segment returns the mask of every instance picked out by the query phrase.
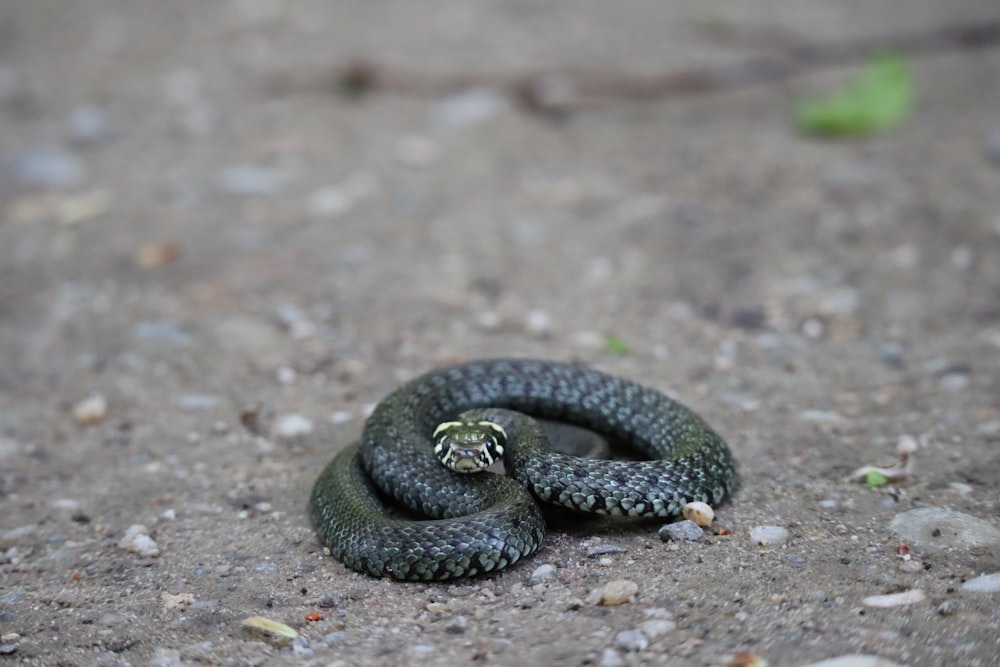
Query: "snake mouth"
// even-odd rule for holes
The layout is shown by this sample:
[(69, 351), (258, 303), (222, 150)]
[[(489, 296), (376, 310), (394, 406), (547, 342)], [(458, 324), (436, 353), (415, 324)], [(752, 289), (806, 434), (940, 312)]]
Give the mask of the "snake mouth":
[(463, 452), (461, 453), (453, 453), (450, 458), (449, 467), (456, 472), (465, 473), (478, 472), (484, 468), (480, 462), (478, 456), (472, 452)]

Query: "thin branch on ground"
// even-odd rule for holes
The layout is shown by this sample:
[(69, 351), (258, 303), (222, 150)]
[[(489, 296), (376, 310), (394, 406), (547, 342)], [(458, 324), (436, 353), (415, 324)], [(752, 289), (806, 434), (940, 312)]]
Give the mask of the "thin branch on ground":
[(775, 83), (824, 69), (861, 63), (878, 53), (888, 52), (911, 57), (1000, 47), (1000, 22), (999, 18), (991, 21), (942, 27), (924, 32), (865, 38), (833, 43), (791, 45), (776, 53), (757, 56), (730, 65), (683, 70), (644, 77), (589, 71), (543, 71), (511, 75), (472, 73), (441, 75), (400, 68), (370, 60), (358, 59), (337, 70), (333, 77), (337, 89), (354, 97), (379, 93), (437, 97), (473, 87), (489, 87), (506, 94), (527, 111), (544, 115), (565, 115), (628, 101), (656, 101), (672, 97), (716, 93), (752, 86)]

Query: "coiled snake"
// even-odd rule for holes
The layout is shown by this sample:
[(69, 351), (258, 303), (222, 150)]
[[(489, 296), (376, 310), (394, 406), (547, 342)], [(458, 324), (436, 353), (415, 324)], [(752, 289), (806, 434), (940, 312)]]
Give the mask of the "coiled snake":
[[(502, 359), (473, 362), (429, 372), (400, 387), (377, 406), (365, 425), (361, 441), (342, 450), (321, 473), (311, 493), (311, 514), (319, 539), (338, 560), (358, 571), (405, 580), (443, 580), (497, 571), (536, 551), (541, 541), (545, 525), (537, 500), (600, 514), (669, 517), (679, 514), (683, 505), (695, 500), (718, 504), (735, 484), (735, 465), (725, 442), (693, 411), (655, 390), (600, 372), (569, 364), (536, 360)], [(576, 458), (551, 451), (537, 423), (530, 416), (560, 421), (591, 429), (628, 446), (653, 460), (626, 462)], [(440, 442), (457, 419), (459, 449), (479, 436), (500, 445), (507, 476), (484, 473), (463, 475), (446, 468), (435, 454), (435, 436)], [(387, 509), (388, 498), (430, 519), (418, 521), (393, 516)], [(477, 436), (468, 432), (479, 424), (485, 430)]]

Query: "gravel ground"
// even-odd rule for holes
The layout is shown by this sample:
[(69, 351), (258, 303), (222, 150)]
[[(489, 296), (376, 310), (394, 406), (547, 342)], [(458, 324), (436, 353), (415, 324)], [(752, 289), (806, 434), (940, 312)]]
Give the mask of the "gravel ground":
[[(724, 665), (802, 665), (837, 656), (881, 655), (884, 665), (990, 665), (1000, 652), (1000, 455), (1000, 50), (943, 55), (912, 62), (919, 95), (911, 121), (881, 138), (837, 142), (803, 138), (790, 120), (795, 101), (842, 83), (851, 70), (836, 70), (740, 92), (613, 107), (552, 121), (521, 112), (493, 88), (440, 96), (378, 95), (351, 102), (328, 85), (332, 69), (359, 55), (431, 73), (525, 72), (549, 67), (647, 73), (737, 62), (790, 38), (825, 40), (921, 29), (996, 15), (997, 2), (634, 2), (433, 2), (6, 0), (0, 12), (0, 663), (38, 665)], [(308, 521), (305, 499), (323, 464), (359, 434), (367, 410), (401, 381), (448, 361), (510, 355), (574, 360), (660, 388), (695, 408), (726, 437), (740, 462), (741, 486), (700, 540), (663, 542), (654, 526), (558, 519), (539, 554), (501, 575), (450, 585), (403, 584), (358, 576), (323, 554)], [(846, 479), (862, 464), (896, 465), (898, 443), (915, 443), (909, 480), (874, 488)], [(252, 615), (287, 623), (302, 635), (285, 646), (240, 627)], [(712, 26), (753, 28), (756, 39), (739, 39)]]

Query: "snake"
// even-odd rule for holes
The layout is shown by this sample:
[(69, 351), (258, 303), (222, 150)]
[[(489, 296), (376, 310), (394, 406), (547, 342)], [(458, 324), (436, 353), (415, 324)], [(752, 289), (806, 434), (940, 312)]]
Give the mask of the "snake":
[[(408, 581), (443, 581), (498, 572), (536, 552), (543, 540), (546, 523), (539, 503), (553, 504), (577, 511), (625, 517), (676, 517), (688, 502), (720, 503), (736, 484), (736, 464), (727, 445), (695, 412), (656, 389), (574, 363), (515, 358), (478, 360), (433, 370), (402, 385), (377, 404), (365, 422), (360, 440), (340, 450), (322, 471), (311, 492), (310, 513), (320, 544), (347, 567), (369, 575)], [(642, 456), (645, 460), (600, 460), (574, 457), (552, 450), (536, 418), (566, 423), (594, 431)], [(501, 458), (506, 475), (463, 470), (479, 466)], [(486, 443), (486, 453), (477, 453), (474, 445)], [(442, 463), (445, 458), (458, 465), (453, 470)], [(468, 459), (480, 458), (472, 467)]]

